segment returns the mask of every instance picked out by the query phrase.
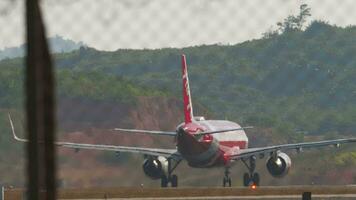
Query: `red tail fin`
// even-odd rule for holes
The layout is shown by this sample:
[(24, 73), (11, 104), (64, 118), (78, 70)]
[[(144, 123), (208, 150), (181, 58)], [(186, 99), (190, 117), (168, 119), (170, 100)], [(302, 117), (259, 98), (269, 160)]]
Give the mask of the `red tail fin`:
[(193, 118), (193, 111), (191, 99), (189, 84), (188, 74), (186, 60), (185, 54), (181, 56), (182, 62), (182, 72), (183, 90), (183, 97), (184, 107), (185, 123), (189, 123), (192, 122)]

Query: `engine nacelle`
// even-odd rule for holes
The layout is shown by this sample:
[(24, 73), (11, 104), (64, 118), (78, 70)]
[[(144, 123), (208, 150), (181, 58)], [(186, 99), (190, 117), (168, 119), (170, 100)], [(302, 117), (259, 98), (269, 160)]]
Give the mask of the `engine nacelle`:
[(266, 163), (267, 169), (272, 176), (275, 177), (279, 178), (283, 177), (288, 174), (289, 170), (291, 166), (291, 161), (290, 157), (286, 154), (282, 152), (278, 152), (276, 158), (272, 157), (269, 158)]
[(144, 174), (151, 178), (154, 179), (158, 179), (160, 178), (167, 173), (168, 169), (168, 160), (164, 157), (158, 156), (160, 157), (152, 158), (148, 158), (144, 160), (143, 167)]

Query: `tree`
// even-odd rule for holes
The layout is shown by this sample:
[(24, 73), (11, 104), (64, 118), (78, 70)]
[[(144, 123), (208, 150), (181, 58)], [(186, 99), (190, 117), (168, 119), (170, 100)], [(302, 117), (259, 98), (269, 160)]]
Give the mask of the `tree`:
[(291, 32), (294, 31), (298, 30), (297, 25), (297, 18), (295, 16), (291, 15), (290, 15), (286, 18), (285, 18), (283, 22), (278, 22), (277, 25), (278, 26), (280, 31), (283, 33)]
[(301, 31), (306, 21), (307, 17), (311, 16), (311, 8), (309, 8), (307, 4), (303, 4), (300, 6), (300, 10), (298, 16), (290, 15), (282, 22), (278, 22), (277, 25), (282, 33), (287, 32), (297, 31)]
[(300, 7), (300, 11), (298, 16), (297, 17), (297, 27), (300, 31), (302, 29), (304, 24), (305, 24), (307, 17), (311, 16), (311, 12), (310, 14), (311, 8), (309, 8), (307, 4), (302, 4)]

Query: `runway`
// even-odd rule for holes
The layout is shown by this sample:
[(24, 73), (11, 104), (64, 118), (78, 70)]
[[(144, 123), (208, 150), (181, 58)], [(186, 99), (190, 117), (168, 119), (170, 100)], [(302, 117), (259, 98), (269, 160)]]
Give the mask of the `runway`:
[[(119, 200), (152, 200), (156, 199), (161, 200), (181, 200), (185, 199), (190, 200), (215, 200), (219, 199), (226, 200), (233, 200), (237, 199), (252, 200), (259, 199), (270, 200), (274, 199), (278, 200), (301, 199), (304, 192), (310, 192), (312, 195), (312, 199), (335, 200), (347, 200), (356, 199), (356, 186), (285, 186), (281, 187), (260, 187), (256, 189), (236, 187), (237, 188), (214, 188), (210, 187), (184, 188), (167, 188), (163, 189), (159, 188), (137, 188), (129, 187), (107, 188), (66, 189), (58, 189), (58, 199), (87, 200), (100, 200), (104, 199)], [(25, 198), (25, 193), (23, 189), (8, 188), (4, 190), (4, 200), (19, 200)]]
[[(153, 197), (143, 198), (115, 198), (109, 200), (297, 200), (297, 199), (301, 200), (303, 196), (299, 195), (284, 195), (280, 196), (274, 195), (265, 195), (261, 196), (223, 196), (209, 197), (205, 196), (199, 197), (159, 197), (151, 198)], [(354, 200), (356, 199), (356, 195), (350, 194), (347, 194), (343, 195), (313, 195), (312, 198), (314, 200)], [(87, 200), (85, 199), (75, 199), (78, 200)], [(101, 199), (96, 199), (99, 200), (103, 200)]]
[[(294, 200), (298, 199), (300, 200), (302, 199), (302, 195), (287, 195), (283, 196), (271, 195), (265, 195), (261, 196), (228, 196), (206, 197), (182, 197), (164, 198), (166, 197), (160, 198), (121, 198), (111, 199), (114, 200)], [(344, 195), (313, 195), (312, 198), (314, 200), (355, 200), (356, 198), (356, 194), (346, 194)]]

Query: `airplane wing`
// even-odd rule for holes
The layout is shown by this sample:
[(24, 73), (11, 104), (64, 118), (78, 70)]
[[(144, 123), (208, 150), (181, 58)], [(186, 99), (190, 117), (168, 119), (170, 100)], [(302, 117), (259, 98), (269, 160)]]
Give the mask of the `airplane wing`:
[(231, 160), (236, 160), (250, 157), (251, 156), (258, 156), (262, 157), (267, 154), (271, 155), (276, 152), (279, 151), (289, 150), (293, 149), (298, 151), (299, 152), (300, 152), (304, 149), (316, 148), (321, 147), (328, 146), (332, 146), (339, 147), (341, 144), (350, 143), (356, 142), (356, 138), (351, 138), (349, 139), (345, 139), (329, 140), (313, 142), (308, 142), (291, 144), (287, 144), (272, 146), (257, 148), (240, 149), (239, 151), (234, 154), (230, 155), (229, 156)]
[[(145, 155), (158, 156), (168, 157), (180, 160), (182, 159), (181, 155), (178, 153), (176, 149), (165, 149), (153, 148), (135, 147), (119, 146), (113, 145), (91, 144), (80, 143), (62, 142), (55, 142), (55, 145), (61, 147), (72, 148), (77, 150), (80, 149), (86, 149), (99, 150), (108, 151), (123, 152), (136, 153)], [(12, 131), (13, 136), (16, 141), (25, 142), (26, 144), (29, 140), (21, 138), (16, 135), (13, 123), (10, 115), (9, 114), (9, 119)]]
[[(167, 131), (156, 131), (148, 130), (130, 129), (116, 128), (112, 130), (117, 131), (130, 132), (147, 134), (156, 135), (174, 136), (178, 135), (176, 134), (178, 133), (171, 131), (173, 132)], [(194, 136), (201, 136), (209, 134), (214, 134), (227, 132), (234, 131), (243, 130), (252, 128), (254, 127), (249, 126), (248, 127), (244, 127), (228, 129), (217, 130), (213, 131), (199, 132), (194, 134)]]
[(172, 136), (176, 136), (176, 132), (164, 131), (157, 131), (147, 130), (131, 129), (116, 128), (112, 130), (117, 131), (130, 132), (141, 133), (155, 135), (161, 135)]

